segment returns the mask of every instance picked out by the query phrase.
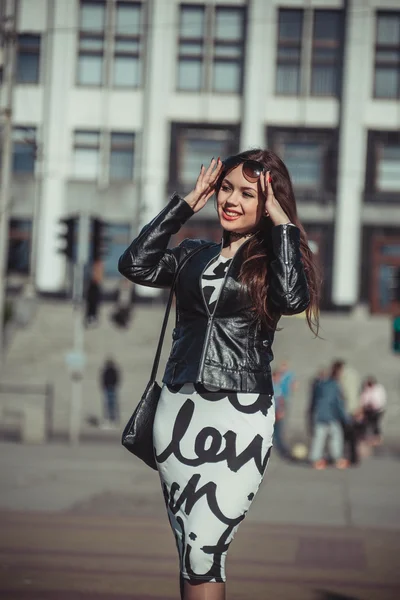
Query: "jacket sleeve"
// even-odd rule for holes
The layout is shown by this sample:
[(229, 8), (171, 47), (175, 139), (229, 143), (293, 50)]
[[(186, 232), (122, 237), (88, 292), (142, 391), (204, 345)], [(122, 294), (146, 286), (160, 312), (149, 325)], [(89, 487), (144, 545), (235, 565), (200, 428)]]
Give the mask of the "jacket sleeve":
[(300, 248), (300, 231), (297, 227), (290, 225), (279, 225), (272, 228), (272, 236), (273, 258), (270, 263), (268, 276), (269, 280), (268, 294), (270, 303), (273, 310), (283, 315), (290, 315), (302, 312), (308, 307), (310, 301), (308, 285), (301, 257)]
[(120, 273), (132, 282), (150, 287), (167, 288), (171, 286), (177, 266), (188, 250), (182, 244), (176, 248), (168, 249), (168, 245), (172, 235), (178, 232), (181, 227), (194, 213), (190, 206), (178, 194), (174, 194), (167, 205), (149, 224), (144, 227), (138, 236), (125, 251), (119, 259), (118, 268)]

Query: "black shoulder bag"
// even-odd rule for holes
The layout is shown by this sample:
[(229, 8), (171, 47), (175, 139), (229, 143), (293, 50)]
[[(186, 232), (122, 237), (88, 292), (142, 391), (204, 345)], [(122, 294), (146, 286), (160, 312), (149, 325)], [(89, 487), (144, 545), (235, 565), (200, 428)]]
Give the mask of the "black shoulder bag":
[(121, 442), (124, 447), (143, 461), (150, 467), (157, 470), (153, 444), (153, 428), (155, 415), (161, 392), (161, 388), (157, 382), (156, 379), (161, 353), (177, 279), (182, 269), (189, 259), (193, 257), (195, 254), (209, 245), (209, 244), (198, 247), (187, 255), (179, 266), (176, 272), (172, 283), (158, 344), (149, 381), (140, 401), (124, 429)]

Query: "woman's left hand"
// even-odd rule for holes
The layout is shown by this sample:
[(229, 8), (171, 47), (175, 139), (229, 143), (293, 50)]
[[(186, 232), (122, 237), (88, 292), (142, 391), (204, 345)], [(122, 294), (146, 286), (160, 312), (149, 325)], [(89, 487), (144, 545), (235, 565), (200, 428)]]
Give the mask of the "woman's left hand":
[(270, 218), (275, 226), (289, 223), (290, 219), (284, 211), (275, 197), (272, 186), (270, 174), (270, 170), (260, 176), (260, 182), (261, 188), (266, 198), (265, 205), (265, 215)]

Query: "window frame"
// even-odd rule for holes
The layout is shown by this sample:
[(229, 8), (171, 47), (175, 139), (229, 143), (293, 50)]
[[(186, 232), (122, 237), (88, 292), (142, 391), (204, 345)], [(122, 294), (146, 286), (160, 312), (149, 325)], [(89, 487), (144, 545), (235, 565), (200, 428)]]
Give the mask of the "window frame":
[[(111, 130), (109, 134), (109, 149), (108, 172), (108, 180), (110, 185), (125, 184), (128, 182), (133, 182), (135, 178), (135, 173), (134, 169), (135, 165), (135, 132), (131, 132), (115, 130)], [(132, 139), (131, 152), (132, 161), (131, 166), (131, 174), (130, 178), (118, 179), (112, 178), (111, 173), (111, 156), (114, 151), (118, 151), (113, 144), (113, 135), (122, 135), (131, 136)], [(127, 146), (122, 144), (120, 147), (120, 151), (124, 151)]]
[[(343, 9), (317, 8), (313, 8), (313, 26), (311, 46), (310, 78), (309, 87), (309, 96), (319, 98), (341, 98), (344, 49), (344, 29), (345, 15)], [(315, 66), (326, 65), (326, 64), (333, 65), (336, 69), (337, 81), (335, 93), (317, 94), (312, 90), (313, 82), (313, 71)], [(318, 44), (315, 39), (315, 25), (317, 13), (328, 13), (336, 12), (339, 17), (339, 35), (337, 40), (318, 40)], [(329, 62), (315, 59), (315, 50), (319, 48), (325, 49), (333, 47), (337, 49), (335, 58)]]
[[(248, 11), (246, 5), (222, 4), (218, 5), (201, 3), (191, 4), (183, 2), (177, 4), (178, 16), (178, 25), (175, 88), (176, 93), (210, 93), (214, 95), (241, 95), (243, 91), (244, 74)], [(228, 12), (233, 10), (242, 13), (242, 34), (241, 41), (236, 42), (217, 38), (216, 21), (218, 11)], [(237, 64), (240, 70), (238, 91), (215, 90), (213, 80), (215, 64), (224, 62)], [(182, 8), (189, 10), (194, 9), (202, 9), (204, 17), (204, 26), (203, 37), (181, 37)], [(180, 63), (186, 61), (196, 60), (200, 62), (202, 70), (200, 87), (195, 89), (183, 89), (179, 87), (179, 75)], [(219, 57), (215, 54), (217, 45), (233, 46), (235, 44), (240, 47), (240, 57), (236, 59)], [(201, 45), (202, 50), (201, 54), (182, 53), (180, 49), (181, 43), (191, 43)]]
[[(42, 36), (40, 32), (35, 33), (19, 33), (17, 36), (17, 50), (15, 74), (15, 81), (16, 85), (40, 85), (41, 81), (41, 76), (42, 40)], [(19, 62), (21, 58), (21, 55), (37, 55), (37, 79), (34, 81), (26, 81), (18, 79), (19, 66)], [(38, 45), (35, 49), (31, 46), (22, 44), (22, 38), (38, 38)]]
[(221, 131), (225, 131), (230, 139), (227, 140), (227, 150), (226, 155), (236, 154), (239, 150), (240, 125), (223, 125), (206, 123), (178, 122), (171, 122), (171, 129), (170, 156), (169, 166), (168, 194), (178, 189), (181, 193), (185, 193), (191, 190), (185, 189), (184, 182), (179, 179), (179, 163), (180, 157), (179, 146), (182, 142), (182, 135), (189, 130), (200, 130), (208, 131), (212, 130)]
[[(12, 129), (12, 177), (18, 180), (27, 179), (31, 179), (35, 178), (36, 172), (36, 160), (38, 148), (37, 138), (38, 132), (36, 125), (32, 126), (28, 125), (15, 124)], [(26, 131), (27, 133), (26, 139), (28, 140), (30, 136), (32, 141), (26, 143), (27, 147), (32, 145), (32, 164), (33, 168), (29, 171), (23, 171), (15, 170), (14, 165), (15, 158), (16, 154), (14, 150), (16, 143), (22, 144), (25, 142), (19, 142), (14, 139), (14, 135), (18, 132), (16, 131)], [(31, 131), (33, 135), (29, 136), (28, 131)]]
[[(130, 91), (140, 89), (145, 85), (145, 37), (146, 3), (142, 0), (117, 1), (109, 0), (79, 0), (78, 13), (77, 47), (76, 56), (75, 85), (79, 88), (100, 89), (104, 88)], [(137, 5), (141, 12), (141, 19), (140, 34), (130, 34), (125, 35), (117, 32), (116, 19), (118, 6)], [(138, 60), (139, 80), (137, 84), (129, 85), (122, 85), (114, 83), (116, 57), (130, 57)], [(81, 56), (100, 56), (102, 61), (101, 78), (101, 83), (81, 83), (79, 79), (80, 63)], [(94, 29), (82, 29), (80, 20), (81, 10), (84, 4), (100, 5), (104, 6), (104, 26), (102, 31)], [(81, 50), (81, 39), (102, 40), (102, 50)], [(138, 51), (124, 50), (117, 50), (117, 41), (136, 41), (139, 47)]]
[[(102, 131), (97, 129), (74, 129), (73, 132), (72, 156), (72, 169), (71, 178), (73, 181), (88, 182), (98, 182), (100, 177), (101, 169), (102, 147)], [(92, 178), (83, 178), (75, 175), (75, 153), (76, 149), (97, 149), (98, 157), (98, 167), (97, 174)], [(77, 134), (98, 134), (98, 144), (96, 148), (94, 145), (88, 144), (77, 144), (76, 139)]]
[[(400, 20), (400, 11), (396, 10), (391, 11), (389, 10), (377, 10), (375, 13), (375, 43), (374, 64), (372, 97), (377, 100), (386, 100), (393, 101), (400, 100), (400, 42), (396, 45), (378, 43), (378, 21), (380, 16), (385, 16), (396, 17)], [(378, 96), (376, 93), (377, 65), (377, 52), (382, 51), (396, 51), (398, 54), (397, 68), (398, 74), (398, 84), (396, 96)], [(383, 66), (383, 68), (388, 68), (387, 66)]]
[(269, 141), (269, 146), (286, 162), (281, 150), (282, 144), (289, 142), (314, 141), (322, 145), (323, 151), (323, 167), (322, 184), (319, 189), (293, 186), (296, 199), (299, 202), (316, 202), (323, 205), (336, 203), (337, 185), (339, 132), (337, 128), (318, 128), (280, 127), (274, 126), (272, 127), (267, 127), (267, 138)]
[[(175, 87), (177, 92), (184, 93), (197, 93), (205, 90), (207, 78), (206, 75), (206, 46), (205, 41), (208, 27), (207, 16), (207, 6), (204, 4), (188, 4), (182, 3), (177, 5), (178, 11), (178, 24), (177, 47), (176, 74), (176, 83)], [(204, 19), (204, 26), (203, 37), (181, 37), (182, 10), (183, 8), (190, 10), (202, 9)], [(201, 68), (201, 78), (200, 87), (195, 89), (185, 89), (179, 87), (179, 75), (181, 62), (188, 62), (194, 60), (199, 61)], [(201, 47), (201, 55), (187, 53), (181, 54), (181, 43), (186, 43), (199, 44)]]
[(365, 202), (379, 204), (381, 203), (400, 204), (400, 186), (398, 191), (391, 191), (379, 190), (377, 186), (378, 164), (378, 155), (379, 147), (383, 146), (385, 142), (392, 140), (394, 145), (400, 145), (400, 132), (394, 130), (390, 131), (374, 130), (368, 130), (367, 155), (365, 180), (364, 199)]
[[(301, 95), (302, 85), (302, 78), (303, 66), (302, 62), (304, 39), (304, 8), (278, 7), (277, 10), (278, 11), (276, 25), (276, 39), (277, 41), (276, 46), (275, 69), (275, 96), (290, 97), (298, 97)], [(293, 60), (280, 61), (279, 56), (279, 50), (282, 46), (286, 48), (298, 48), (299, 53), (298, 66), (298, 89), (296, 93), (287, 93), (278, 91), (278, 73), (280, 64), (295, 64)], [(298, 44), (287, 42), (283, 44), (280, 41), (280, 15), (284, 12), (298, 12), (301, 16), (301, 35)]]
[[(117, 1), (113, 7), (116, 16), (119, 6), (138, 6), (141, 13), (140, 33), (136, 34), (122, 34), (118, 33), (116, 27), (113, 33), (112, 68), (112, 72), (109, 77), (109, 85), (114, 89), (125, 90), (140, 89), (143, 85), (143, 75), (144, 71), (143, 56), (143, 46), (144, 42), (143, 37), (143, 16), (144, 6), (143, 2), (137, 1), (129, 1), (123, 2)], [(124, 85), (116, 84), (114, 80), (116, 57), (131, 58), (137, 58), (139, 65), (139, 83), (132, 85)], [(138, 46), (138, 51), (125, 51), (117, 50), (117, 45), (118, 41), (126, 42), (137, 42)]]

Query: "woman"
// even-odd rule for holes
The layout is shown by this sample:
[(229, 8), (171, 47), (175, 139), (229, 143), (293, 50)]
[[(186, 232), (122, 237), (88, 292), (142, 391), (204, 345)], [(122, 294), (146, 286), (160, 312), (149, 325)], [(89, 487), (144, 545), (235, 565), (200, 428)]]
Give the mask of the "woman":
[(364, 382), (360, 398), (360, 408), (363, 414), (368, 443), (372, 446), (378, 446), (382, 443), (380, 423), (386, 406), (386, 392), (384, 386), (378, 383), (374, 377), (370, 376)]
[[(181, 597), (187, 600), (199, 599), (218, 600), (225, 598), (225, 577), (224, 566), (227, 550), (239, 523), (243, 520), (263, 477), (271, 449), (274, 423), (273, 394), (270, 365), (273, 356), (271, 349), (275, 329), (281, 315), (305, 311), (309, 325), (316, 326), (318, 287), (312, 256), (298, 218), (290, 177), (282, 161), (271, 151), (255, 150), (235, 155), (223, 161), (212, 159), (207, 169), (202, 165), (195, 188), (183, 199), (176, 193), (158, 216), (146, 226), (121, 257), (119, 267), (121, 273), (135, 283), (161, 288), (170, 286), (175, 272), (182, 259), (193, 249), (203, 247), (184, 267), (178, 278), (176, 290), (177, 311), (172, 348), (163, 379), (164, 384), (156, 415), (153, 434), (156, 458), (171, 526), (175, 533), (181, 567)], [(170, 239), (189, 218), (203, 208), (215, 192), (217, 199), (217, 212), (223, 231), (222, 244), (210, 244), (201, 240), (184, 240), (178, 247), (167, 249)]]

